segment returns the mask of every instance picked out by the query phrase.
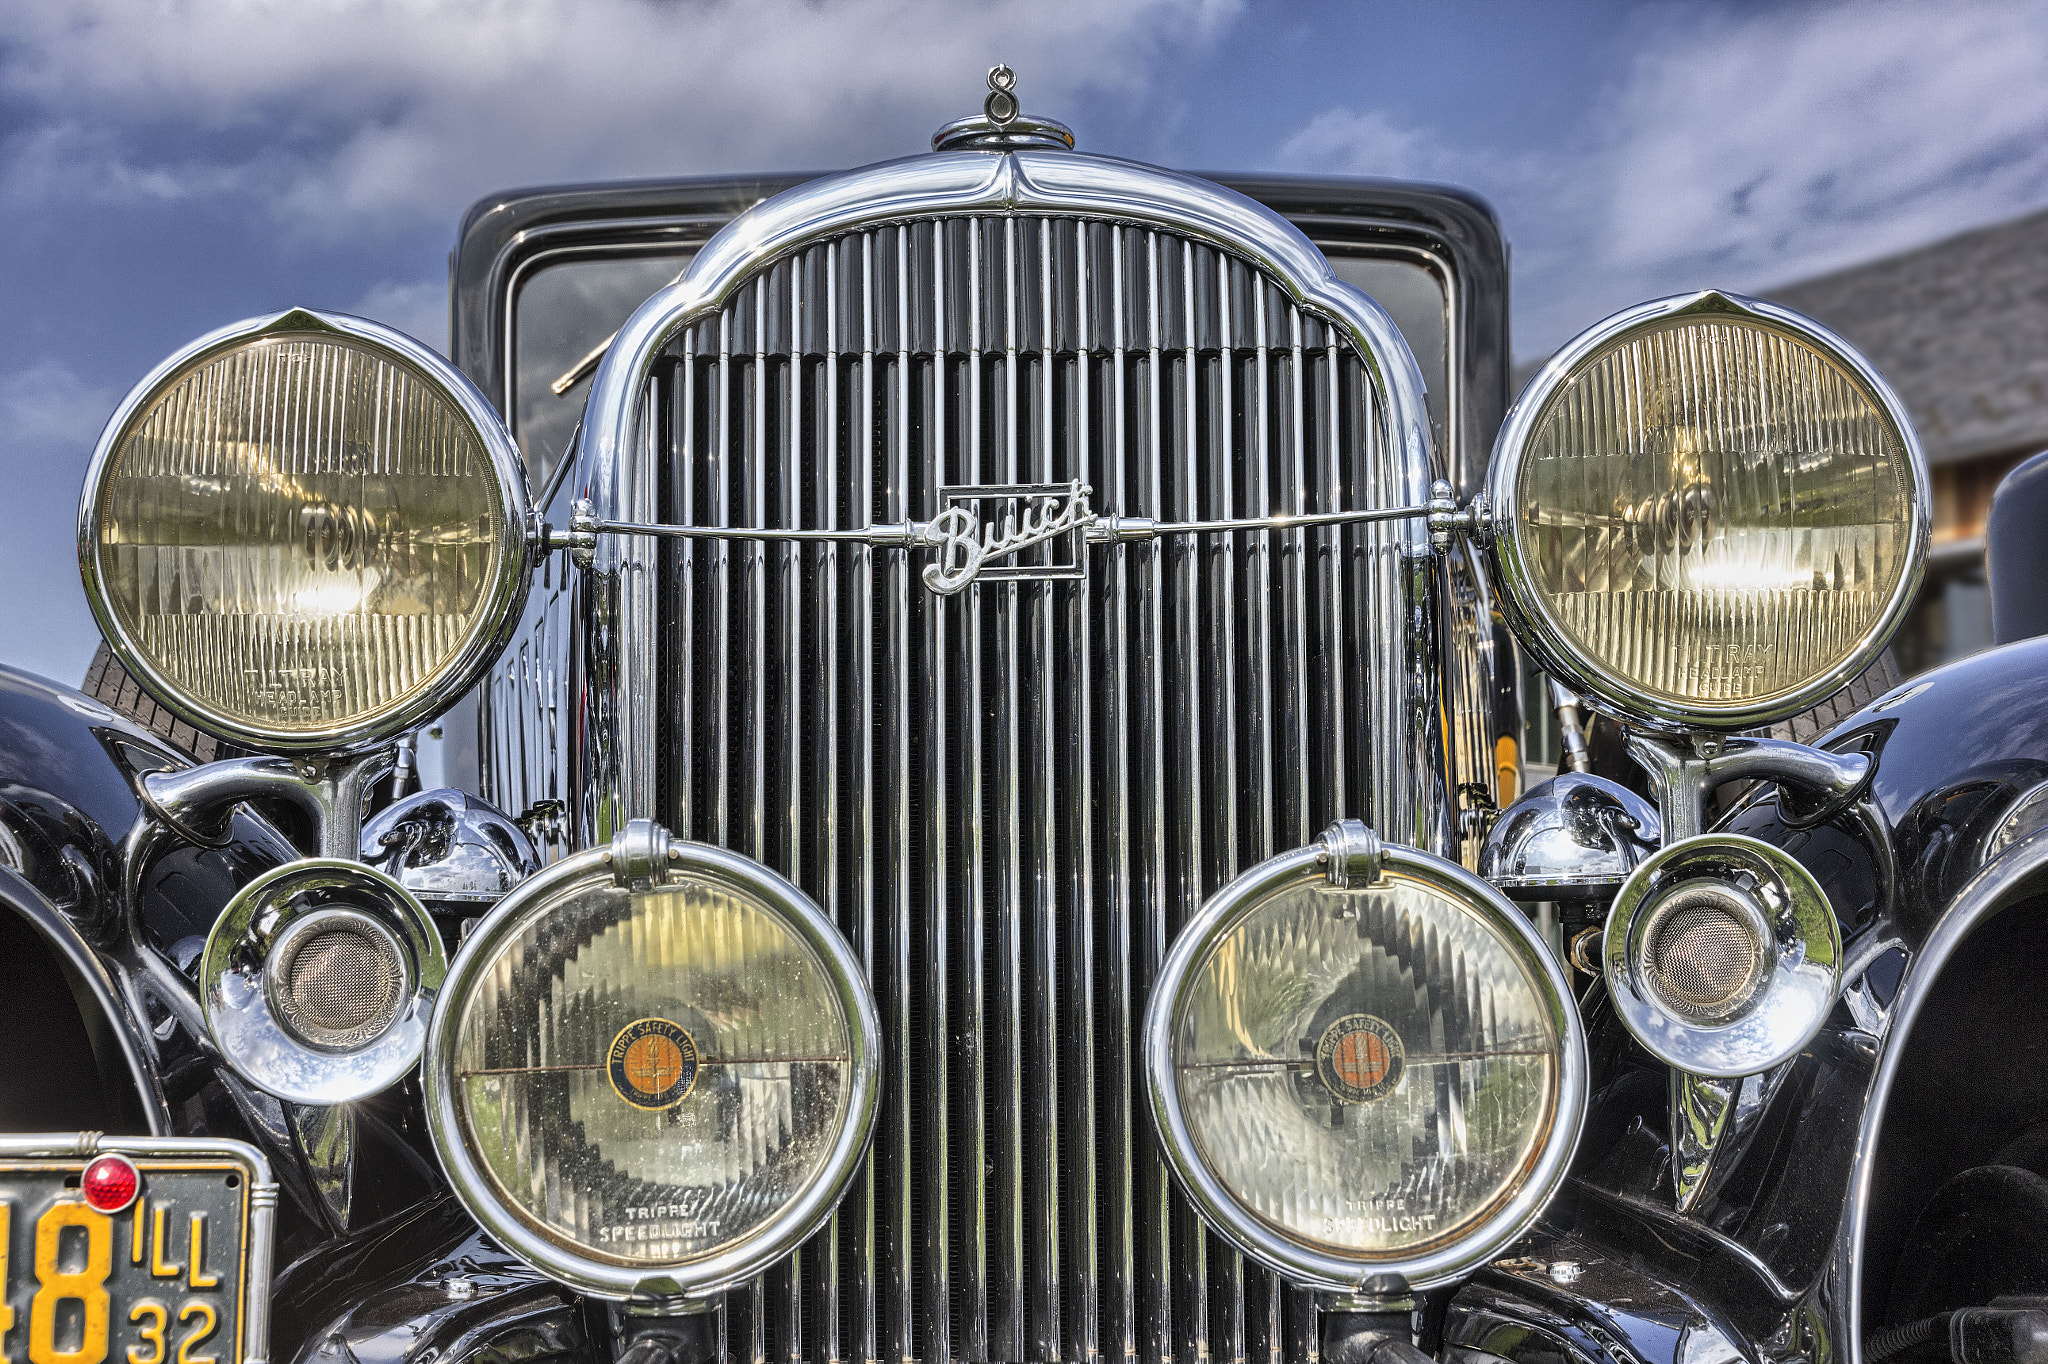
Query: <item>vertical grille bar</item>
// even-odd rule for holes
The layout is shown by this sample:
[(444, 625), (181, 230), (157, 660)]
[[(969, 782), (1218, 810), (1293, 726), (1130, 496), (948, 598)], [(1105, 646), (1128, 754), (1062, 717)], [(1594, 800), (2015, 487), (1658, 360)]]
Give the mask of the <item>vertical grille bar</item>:
[[(1066, 662), (1068, 683), (1076, 708), (1066, 728), (1066, 762), (1072, 786), (1063, 806), (1068, 819), (1068, 892), (1073, 912), (1066, 939), (1070, 946), (1061, 995), (1071, 1002), (1072, 1038), (1063, 1067), (1063, 1107), (1070, 1119), (1062, 1154), (1069, 1177), (1065, 1184), (1067, 1215), (1074, 1229), (1074, 1243), (1064, 1256), (1071, 1293), (1065, 1356), (1091, 1362), (1098, 1357), (1097, 1104), (1094, 997), (1096, 990), (1094, 839), (1093, 723), (1094, 648), (1090, 605), (1085, 584), (1061, 584), (1067, 605), (1064, 627), (1071, 644)], [(1091, 450), (1093, 337), (1090, 330), (1091, 272), (1088, 222), (1076, 222), (1074, 280), (1077, 353), (1072, 365), (1071, 475), (1092, 487), (1095, 474)], [(1053, 363), (1052, 285), (1048, 282), (1048, 367)]]
[[(710, 632), (714, 646), (711, 686), (711, 714), (704, 757), (708, 780), (707, 793), (712, 819), (708, 832), (710, 841), (725, 847), (730, 841), (728, 790), (728, 680), (731, 672), (730, 591), (731, 541), (712, 541), (712, 616)], [(718, 432), (712, 470), (714, 478), (714, 526), (731, 525), (731, 461), (734, 442), (731, 421), (731, 311), (727, 309), (718, 314), (719, 360), (715, 379), (718, 395)]]
[[(1180, 890), (1170, 868), (1167, 847), (1167, 722), (1165, 712), (1165, 629), (1167, 548), (1163, 540), (1150, 543), (1143, 601), (1146, 628), (1141, 651), (1148, 663), (1144, 713), (1147, 731), (1142, 745), (1147, 768), (1143, 788), (1147, 799), (1147, 918), (1140, 995), (1149, 994), (1169, 942), (1168, 900)], [(1151, 1230), (1147, 1276), (1149, 1358), (1171, 1364), (1175, 1347), (1171, 1266), (1176, 1233), (1171, 1185), (1154, 1132), (1145, 1132), (1145, 1214)], [(1143, 505), (1165, 508), (1163, 339), (1160, 324), (1161, 289), (1158, 233), (1145, 233), (1147, 324), (1148, 463)]]
[[(842, 898), (837, 833), (842, 818), (838, 782), (840, 768), (838, 629), (840, 583), (836, 542), (817, 545), (817, 598), (819, 605), (819, 666), (815, 672), (825, 692), (818, 716), (817, 778), (821, 787), (817, 802), (821, 815), (815, 828), (816, 878), (823, 891), (822, 908), (843, 931), (849, 928), (849, 895)], [(822, 331), (824, 395), (820, 417), (824, 478), (817, 482), (818, 510), (823, 527), (838, 528), (840, 491), (847, 483), (841, 466), (839, 241), (825, 246), (825, 307)], [(848, 1357), (841, 1324), (840, 1245), (844, 1230), (844, 1211), (835, 1211), (821, 1235), (813, 1240), (816, 1263), (818, 1359), (824, 1364), (840, 1364)]]
[[(782, 673), (777, 686), (776, 731), (781, 747), (777, 777), (780, 812), (779, 869), (796, 883), (816, 886), (804, 876), (802, 839), (805, 786), (801, 761), (801, 722), (794, 693), (802, 668), (800, 640), (803, 620), (798, 545), (786, 541), (777, 549), (781, 594), (780, 627)], [(789, 339), (786, 359), (777, 362), (787, 388), (787, 419), (776, 476), (781, 502), (780, 526), (791, 527), (802, 525), (800, 466), (802, 461), (804, 360), (802, 338), (804, 276), (799, 264), (793, 262), (789, 271), (788, 303)], [(800, 1250), (785, 1261), (770, 1306), (777, 1310), (777, 1358), (791, 1360), (804, 1358), (804, 1255)]]
[[(1096, 709), (1102, 726), (1100, 744), (1106, 807), (1102, 810), (1106, 880), (1104, 884), (1104, 955), (1101, 978), (1104, 1078), (1098, 1092), (1097, 1144), (1103, 1155), (1101, 1175), (1101, 1307), (1096, 1320), (1102, 1354), (1137, 1357), (1132, 1199), (1131, 1064), (1135, 1033), (1131, 997), (1133, 896), (1129, 743), (1125, 701), (1129, 696), (1130, 548), (1119, 543), (1110, 548), (1103, 594), (1107, 604), (1099, 664), (1107, 702)], [(1122, 505), (1128, 488), (1125, 456), (1129, 439), (1123, 226), (1111, 224), (1106, 231), (1109, 246), (1111, 351), (1106, 419), (1114, 435), (1103, 443), (1104, 496)]]
[[(997, 1317), (990, 1344), (998, 1359), (1026, 1360), (1025, 1284), (1021, 1080), (1021, 851), (1019, 774), (1017, 585), (1007, 582), (995, 590), (995, 694), (991, 702), (996, 740), (991, 768), (995, 799), (996, 959), (993, 972), (992, 1064), (996, 1076), (989, 1117), (995, 1151), (990, 1164), (1000, 1254), (991, 1261), (992, 1314)], [(1001, 482), (1019, 482), (1017, 438), (1016, 220), (1001, 219), (1004, 270), (1002, 381)]]
[[(985, 970), (988, 950), (983, 770), (983, 621), (981, 593), (975, 591), (964, 604), (965, 625), (961, 652), (966, 668), (963, 863), (965, 902), (962, 907), (963, 941), (962, 1075), (960, 1106), (964, 1129), (962, 1258), (958, 1266), (962, 1293), (963, 1345), (967, 1359), (990, 1359), (991, 1355), (987, 1182), (990, 1154), (987, 1137)], [(980, 220), (968, 219), (967, 451), (960, 478), (970, 484), (983, 478), (983, 232)]]
[[(918, 1172), (922, 1210), (917, 1218), (922, 1266), (918, 1287), (920, 1357), (942, 1361), (951, 1357), (949, 1247), (951, 1243), (949, 1109), (950, 938), (953, 931), (949, 855), (950, 792), (948, 626), (955, 609), (949, 604), (925, 603), (925, 663), (929, 684), (921, 709), (926, 721), (924, 782), (931, 795), (925, 810), (924, 903), (920, 908), (924, 930), (924, 1006), (920, 1046), (922, 1064), (921, 1151)], [(928, 379), (933, 485), (949, 484), (948, 372), (950, 365), (947, 307), (947, 235), (944, 223), (923, 227), (930, 241), (933, 339)]]
[[(890, 964), (886, 980), (875, 981), (883, 1000), (886, 1046), (884, 1108), (876, 1142), (889, 1156), (883, 1166), (886, 1307), (884, 1311), (886, 1359), (915, 1358), (912, 1188), (913, 1128), (911, 1077), (917, 1061), (913, 1038), (914, 988), (911, 960), (914, 909), (910, 870), (912, 849), (910, 691), (910, 552), (906, 549), (887, 550), (887, 591), (883, 632), (888, 645), (883, 695), (885, 748), (891, 762), (884, 848)], [(910, 379), (908, 229), (900, 227), (889, 233), (895, 244), (894, 297), (896, 348), (889, 420), (892, 459), (881, 515), (898, 524), (910, 519), (910, 444), (913, 419)]]
[[(1052, 1360), (1060, 1358), (1060, 1085), (1058, 894), (1059, 887), (1058, 806), (1062, 794), (1057, 768), (1059, 714), (1057, 605), (1063, 583), (1036, 583), (1020, 593), (1028, 666), (1020, 669), (1033, 757), (1028, 769), (1043, 798), (1029, 802), (1030, 932), (1026, 948), (1028, 1059), (1019, 1076), (1025, 1095), (1025, 1121), (1033, 1138), (1028, 1144), (1026, 1249), (1029, 1256), (1029, 1359)], [(1028, 479), (1048, 484), (1056, 479), (1055, 375), (1052, 294), (1051, 222), (1040, 218), (1036, 224), (1039, 296), (1030, 302), (1040, 310), (1041, 345), (1033, 377), (1039, 409), (1031, 442), (1036, 454)]]
[[(1198, 566), (1205, 547), (1198, 538), (1177, 539), (1168, 558), (1176, 565), (1169, 594), (1178, 608), (1174, 669), (1175, 711), (1178, 746), (1175, 780), (1179, 884), (1170, 932), (1174, 934), (1199, 907), (1209, 885), (1210, 869), (1202, 824), (1205, 801), (1204, 709), (1200, 682), (1202, 585)], [(1194, 248), (1187, 241), (1171, 241), (1180, 262), (1178, 291), (1181, 296), (1179, 365), (1174, 369), (1175, 413), (1182, 429), (1177, 432), (1176, 515), (1187, 521), (1204, 519), (1199, 493), (1203, 483), (1200, 453), (1195, 312)], [(1175, 1200), (1177, 1331), (1179, 1348), (1188, 1361), (1206, 1361), (1210, 1353), (1208, 1313), (1208, 1232), (1196, 1212), (1182, 1200)]]
[[(872, 872), (874, 770), (873, 651), (874, 549), (857, 545), (857, 577), (852, 613), (852, 637), (855, 643), (849, 721), (852, 726), (853, 762), (851, 801), (852, 838), (849, 894), (853, 897), (857, 926), (854, 943), (872, 982), (876, 979), (876, 935)], [(852, 516), (867, 525), (878, 519), (873, 484), (874, 467), (875, 343), (873, 233), (859, 235), (861, 298), (860, 406), (855, 410), (853, 426), (860, 431), (861, 458), (855, 478)], [(862, 1176), (848, 1201), (854, 1204), (852, 1289), (855, 1358), (865, 1361), (879, 1358), (875, 1268), (877, 1155), (870, 1149)]]
[[(1236, 471), (1234, 383), (1235, 343), (1231, 314), (1230, 259), (1219, 254), (1215, 260), (1217, 345), (1213, 382), (1209, 386), (1209, 466), (1203, 479), (1215, 500), (1215, 514), (1226, 519), (1239, 515), (1235, 494)], [(1238, 595), (1236, 577), (1238, 533), (1205, 538), (1209, 562), (1205, 577), (1210, 593), (1209, 651), (1212, 680), (1221, 695), (1238, 698), (1236, 658)], [(1216, 715), (1217, 723), (1211, 766), (1222, 774), (1217, 795), (1208, 804), (1222, 806), (1212, 886), (1227, 882), (1238, 873), (1239, 793), (1237, 706), (1207, 707), (1197, 705), (1192, 713)], [(1236, 1250), (1212, 1235), (1212, 1353), (1233, 1362), (1245, 1359), (1242, 1258)], [(1190, 293), (1189, 326), (1191, 345), (1199, 340), (1194, 292)], [(1199, 284), (1191, 268), (1191, 287)]]

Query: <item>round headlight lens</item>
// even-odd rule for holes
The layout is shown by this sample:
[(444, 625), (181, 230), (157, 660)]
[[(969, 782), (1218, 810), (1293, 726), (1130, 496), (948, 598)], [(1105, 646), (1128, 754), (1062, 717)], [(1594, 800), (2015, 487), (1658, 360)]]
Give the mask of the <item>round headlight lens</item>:
[(1459, 868), (1411, 849), (1387, 848), (1375, 880), (1335, 885), (1317, 848), (1276, 858), (1221, 892), (1177, 944), (1148, 1022), (1147, 1048), (1162, 1133), (1197, 1201), (1246, 1249), (1304, 1285), (1340, 1288), (1390, 1269), (1423, 1286), (1452, 1276), (1520, 1232), (1561, 1175), (1583, 1107), (1583, 1042), (1561, 978), (1517, 910)]
[(375, 324), (300, 312), (215, 333), (174, 358), (137, 388), (107, 431), (89, 477), (81, 519), (81, 552), (89, 598), (116, 652), (163, 701), (203, 728), (257, 747), (311, 748), (375, 738), (406, 727), (468, 684), (522, 598), (526, 575), (523, 478), (509, 439), (467, 379), (414, 342)]
[(1639, 718), (1720, 727), (1758, 725), (1808, 707), (1853, 677), (1883, 646), (1916, 587), (1924, 555), (1926, 473), (1899, 403), (1870, 368), (1817, 326), (1781, 309), (1711, 295), (1642, 306), (1599, 325), (1569, 347), (1523, 399), (1504, 430), (1493, 476), (1497, 534), (1510, 594), (1546, 661), (1576, 686)]
[(585, 1290), (619, 1297), (666, 1276), (691, 1293), (754, 1270), (768, 1256), (787, 1251), (829, 1207), (862, 1145), (873, 1108), (874, 1010), (843, 942), (802, 895), (771, 872), (714, 849), (687, 847), (688, 863), (651, 887), (625, 889), (595, 853), (560, 864), (503, 903), (458, 958), (430, 1048), (430, 1083), (444, 1163), (476, 1214), (542, 1268)]

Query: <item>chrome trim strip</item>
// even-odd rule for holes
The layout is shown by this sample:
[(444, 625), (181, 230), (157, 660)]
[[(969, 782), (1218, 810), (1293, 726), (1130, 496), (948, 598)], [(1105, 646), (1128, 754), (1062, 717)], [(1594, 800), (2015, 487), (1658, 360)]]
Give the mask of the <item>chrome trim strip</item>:
[[(1502, 588), (1501, 598), (1522, 641), (1553, 676), (1600, 699), (1610, 709), (1649, 728), (1673, 733), (1696, 729), (1735, 730), (1759, 727), (1809, 708), (1849, 683), (1885, 647), (1916, 595), (1925, 570), (1931, 533), (1932, 493), (1925, 458), (1908, 412), (1879, 372), (1842, 339), (1810, 319), (1779, 306), (1743, 296), (1708, 290), (1649, 301), (1615, 314), (1581, 333), (1548, 360), (1509, 410), (1496, 441), (1485, 492), (1499, 530), (1491, 544)], [(1551, 395), (1573, 378), (1580, 368), (1637, 330), (1687, 314), (1761, 322), (1790, 332), (1854, 375), (1875, 399), (1902, 444), (1910, 487), (1909, 561), (1884, 612), (1840, 664), (1770, 704), (1678, 704), (1640, 695), (1615, 672), (1576, 646), (1531, 584), (1532, 572), (1514, 530), (1518, 519), (1518, 477), (1526, 450)]]
[[(476, 683), (503, 652), (522, 615), (535, 562), (527, 534), (532, 511), (523, 462), (508, 430), (477, 386), (442, 356), (393, 328), (354, 316), (295, 308), (276, 314), (239, 321), (206, 334), (173, 352), (130, 390), (104, 426), (88, 467), (78, 511), (77, 546), (86, 599), (111, 651), (160, 703), (194, 727), (252, 748), (289, 752), (355, 749), (391, 737), (439, 713)], [(467, 637), (442, 666), (439, 677), (379, 714), (309, 730), (288, 730), (244, 724), (185, 695), (151, 663), (106, 603), (97, 540), (101, 485), (122, 442), (160, 393), (197, 366), (265, 336), (325, 332), (389, 354), (430, 386), (468, 422), (494, 473), (507, 534), (498, 554), (492, 596)]]
[[(1444, 858), (1396, 844), (1382, 844), (1358, 821), (1343, 821), (1326, 832), (1322, 839), (1254, 866), (1215, 894), (1178, 937), (1146, 1010), (1142, 1048), (1154, 1119), (1179, 1181), (1219, 1233), (1299, 1287), (1342, 1293), (1358, 1291), (1376, 1275), (1398, 1274), (1415, 1290), (1457, 1281), (1522, 1233), (1546, 1205), (1565, 1175), (1580, 1132), (1589, 1092), (1586, 1041), (1576, 1005), (1560, 966), (1525, 916), (1483, 880)], [(1554, 1122), (1524, 1183), (1477, 1227), (1454, 1244), (1404, 1259), (1349, 1257), (1282, 1235), (1242, 1209), (1204, 1163), (1181, 1109), (1171, 1039), (1184, 988), (1215, 945), (1272, 895), (1303, 884), (1340, 884), (1347, 850), (1378, 848), (1378, 868), (1422, 883), (1467, 908), (1520, 947), (1523, 963), (1532, 969), (1560, 1040), (1559, 1081)]]

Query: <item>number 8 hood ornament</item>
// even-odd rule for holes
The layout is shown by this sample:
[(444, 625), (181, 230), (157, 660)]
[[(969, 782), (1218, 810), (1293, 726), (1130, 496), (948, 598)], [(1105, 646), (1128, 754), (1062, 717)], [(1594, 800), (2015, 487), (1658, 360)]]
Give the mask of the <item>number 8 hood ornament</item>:
[(933, 151), (984, 150), (1010, 150), (1023, 147), (1070, 150), (1075, 146), (1074, 133), (1064, 125), (1049, 119), (1023, 114), (1016, 92), (1017, 72), (1003, 63), (991, 68), (987, 75), (988, 90), (981, 115), (958, 120), (943, 127), (932, 138)]

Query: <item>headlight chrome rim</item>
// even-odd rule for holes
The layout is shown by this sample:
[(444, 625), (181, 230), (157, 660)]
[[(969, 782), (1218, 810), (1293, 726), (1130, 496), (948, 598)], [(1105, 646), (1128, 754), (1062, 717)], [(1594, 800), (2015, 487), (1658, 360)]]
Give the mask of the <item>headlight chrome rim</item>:
[[(1617, 894), (1601, 938), (1603, 975), (1616, 1012), (1631, 1035), (1659, 1060), (1695, 1075), (1731, 1079), (1761, 1073), (1796, 1055), (1823, 1027), (1838, 993), (1843, 968), (1840, 929), (1824, 890), (1807, 870), (1781, 848), (1744, 835), (1711, 833), (1669, 844), (1640, 865)], [(1767, 963), (1731, 1017), (1704, 1020), (1686, 1017), (1661, 1000), (1642, 966), (1667, 896), (1690, 883), (1730, 868), (1772, 878), (1783, 888), (1786, 904), (1759, 914), (1770, 937), (1762, 944)]]
[(427, 1038), (422, 1070), (428, 1132), (450, 1183), (465, 1208), (495, 1237), (538, 1270), (572, 1289), (600, 1298), (674, 1308), (695, 1306), (788, 1255), (817, 1229), (845, 1192), (872, 1137), (880, 1096), (881, 1025), (863, 967), (833, 922), (794, 884), (760, 862), (708, 845), (672, 838), (656, 876), (657, 887), (671, 873), (693, 873), (760, 900), (818, 955), (845, 1012), (852, 1053), (845, 1123), (809, 1185), (738, 1242), (688, 1261), (623, 1265), (581, 1256), (535, 1229), (529, 1219), (503, 1201), (464, 1140), (454, 1073), (460, 1018), (470, 993), (506, 943), (526, 927), (528, 917), (556, 895), (584, 884), (615, 884), (619, 846), (634, 841), (631, 826), (616, 843), (570, 856), (517, 886), (466, 936), (452, 963)]
[[(334, 752), (368, 747), (432, 718), (468, 690), (498, 658), (518, 623), (530, 588), (534, 560), (529, 533), (531, 511), (524, 462), (512, 437), (486, 396), (445, 358), (397, 329), (350, 315), (295, 308), (277, 314), (242, 320), (203, 335), (167, 357), (128, 393), (103, 429), (88, 467), (78, 513), (77, 544), (85, 597), (111, 653), (168, 711), (196, 728), (254, 750), (282, 753)], [(312, 729), (283, 730), (250, 724), (193, 698), (155, 666), (106, 599), (97, 535), (104, 479), (136, 422), (148, 415), (164, 392), (200, 366), (255, 339), (298, 334), (317, 337), (324, 333), (391, 354), (425, 381), (467, 421), (492, 467), (507, 531), (494, 561), (496, 587), (467, 638), (443, 667), (441, 678), (402, 701), (369, 716)]]
[(1340, 1255), (1283, 1234), (1242, 1206), (1207, 1165), (1185, 1115), (1174, 1056), (1174, 1033), (1187, 987), (1218, 943), (1278, 892), (1309, 883), (1343, 884), (1340, 862), (1364, 827), (1348, 820), (1328, 831), (1320, 841), (1262, 862), (1219, 889), (1177, 936), (1153, 987), (1142, 1026), (1143, 1063), (1153, 1118), (1169, 1166), (1209, 1223), (1242, 1251), (1301, 1288), (1354, 1294), (1392, 1274), (1417, 1291), (1452, 1282), (1488, 1261), (1528, 1228), (1562, 1183), (1577, 1145), (1588, 1097), (1588, 1063), (1583, 1025), (1563, 970), (1525, 915), (1493, 887), (1458, 865), (1409, 847), (1388, 844), (1378, 849), (1379, 865), (1458, 902), (1499, 930), (1529, 969), (1560, 1042), (1557, 1095), (1551, 1125), (1521, 1185), (1486, 1211), (1470, 1230), (1449, 1243), (1408, 1255)]
[[(1501, 599), (1519, 638), (1547, 672), (1613, 714), (1659, 732), (1735, 731), (1768, 725), (1813, 707), (1848, 684), (1876, 658), (1908, 611), (1924, 578), (1932, 525), (1932, 488), (1923, 451), (1907, 411), (1883, 376), (1840, 337), (1807, 317), (1771, 303), (1718, 290), (1704, 290), (1655, 300), (1621, 311), (1581, 333), (1544, 364), (1510, 408), (1497, 438), (1487, 476), (1486, 495), (1493, 512), (1492, 553), (1503, 588)], [(1764, 703), (1680, 703), (1644, 693), (1573, 641), (1534, 584), (1534, 572), (1515, 533), (1520, 508), (1518, 485), (1527, 450), (1554, 393), (1586, 365), (1634, 333), (1674, 319), (1718, 316), (1753, 322), (1790, 334), (1851, 374), (1873, 399), (1900, 442), (1911, 484), (1906, 501), (1911, 521), (1905, 567), (1886, 606), (1842, 661), (1797, 689)]]

